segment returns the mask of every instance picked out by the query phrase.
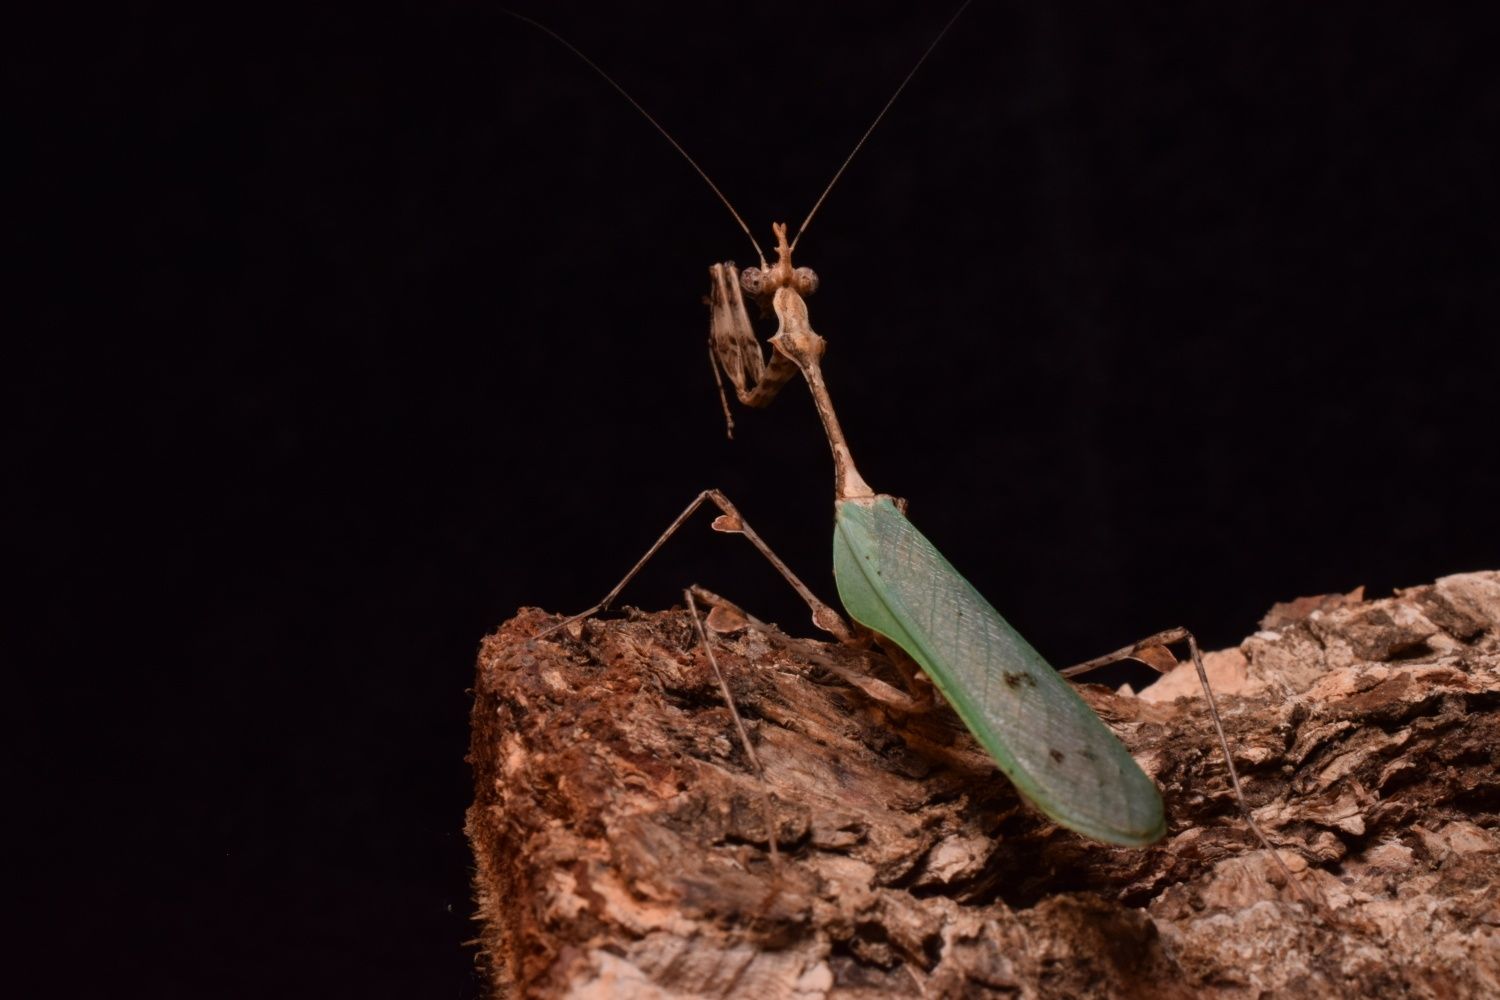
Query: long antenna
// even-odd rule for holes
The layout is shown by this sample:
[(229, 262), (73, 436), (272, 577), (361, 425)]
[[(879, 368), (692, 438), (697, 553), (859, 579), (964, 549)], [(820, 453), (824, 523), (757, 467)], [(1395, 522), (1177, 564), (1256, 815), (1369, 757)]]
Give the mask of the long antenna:
[(501, 7), (501, 11), (541, 31), (563, 45), (592, 69), (623, 97), (651, 124), (694, 169), (726, 207), (754, 246), (763, 268), (767, 265), (765, 255), (745, 222), (726, 197), (709, 176), (675, 139), (636, 99), (590, 58), (565, 38), (543, 23), (509, 8)]
[(798, 229), (789, 249), (793, 249), (830, 192), (878, 125), (909, 83), (949, 30), (969, 6), (972, 0), (965, 0), (929, 45), (866, 130), (836, 172)]

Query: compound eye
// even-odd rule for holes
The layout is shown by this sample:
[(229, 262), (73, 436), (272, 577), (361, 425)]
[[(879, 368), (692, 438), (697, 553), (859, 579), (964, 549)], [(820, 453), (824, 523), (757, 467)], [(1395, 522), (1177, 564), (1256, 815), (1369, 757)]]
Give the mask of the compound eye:
[(758, 267), (748, 267), (740, 273), (740, 283), (744, 292), (753, 297), (758, 297), (762, 295), (765, 283), (765, 273)]
[(794, 285), (800, 295), (809, 296), (816, 292), (819, 284), (819, 280), (816, 274), (811, 268), (799, 267), (794, 270)]

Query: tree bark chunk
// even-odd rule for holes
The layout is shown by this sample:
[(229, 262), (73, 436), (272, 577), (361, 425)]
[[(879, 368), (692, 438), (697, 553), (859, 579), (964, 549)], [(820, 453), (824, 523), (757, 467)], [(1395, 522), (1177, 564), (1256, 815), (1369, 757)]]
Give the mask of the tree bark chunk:
[(753, 771), (686, 611), (636, 613), (535, 639), (556, 617), (527, 608), (485, 640), (478, 659), (470, 756), (477, 788), (466, 826), (475, 853), (480, 951), (497, 996), (799, 998), (903, 996), (1143, 997), (1500, 996), (1500, 572), (1455, 575), (1372, 602), (1348, 596), (1279, 606), (1270, 627), (1209, 658), (1229, 738), (1253, 813), (1313, 905), (1291, 888), (1238, 814), (1190, 663), (1138, 695), (1085, 685), (1083, 694), (1163, 789), (1170, 829), (1164, 841), (1144, 851), (1101, 846), (1051, 824), (1023, 803), (948, 708), (904, 716), (851, 676), (902, 687), (883, 655), (747, 626), (711, 639), (766, 776)]

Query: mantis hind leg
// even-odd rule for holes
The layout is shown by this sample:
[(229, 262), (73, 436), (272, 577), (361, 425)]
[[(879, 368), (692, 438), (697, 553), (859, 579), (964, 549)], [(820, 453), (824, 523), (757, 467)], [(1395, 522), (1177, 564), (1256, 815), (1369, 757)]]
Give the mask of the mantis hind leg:
[(1269, 839), (1255, 822), (1244, 794), (1196, 637), (1187, 628), (1177, 627), (1150, 635), (1129, 646), (1059, 671), (1065, 677), (1074, 677), (1123, 660), (1134, 660), (1145, 664), (1164, 674), (1176, 667), (1177, 661), (1168, 647), (1179, 642), (1185, 642), (1195, 667), (1226, 766), (1230, 784), (1238, 809), (1248, 828), (1266, 850), (1287, 884), (1308, 904), (1326, 911), (1327, 905), (1315, 887), (1317, 901), (1292, 874)]
[(933, 710), (938, 703), (933, 685), (916, 661), (897, 644), (878, 633), (871, 633), (886, 656), (901, 676), (909, 696), (905, 704), (895, 705), (913, 714), (924, 714)]
[(1196, 656), (1197, 652), (1196, 640), (1187, 629), (1179, 627), (1155, 633), (1113, 652), (1057, 671), (1064, 677), (1075, 677), (1127, 659), (1143, 663), (1162, 674), (1176, 668), (1177, 661), (1168, 648), (1173, 644), (1186, 640)]

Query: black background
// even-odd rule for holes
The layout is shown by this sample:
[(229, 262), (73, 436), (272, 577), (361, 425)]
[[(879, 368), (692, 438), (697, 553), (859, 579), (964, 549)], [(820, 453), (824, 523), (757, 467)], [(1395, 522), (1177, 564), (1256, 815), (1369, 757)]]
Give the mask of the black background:
[[(831, 599), (829, 457), (802, 387), (725, 439), (704, 350), (706, 266), (754, 252), (689, 167), (577, 58), (491, 4), (449, 2), (376, 9), (221, 7), (187, 16), (149, 5), (16, 34), (9, 63), (24, 178), (8, 235), (22, 253), (4, 425), (7, 564), (21, 593), (5, 609), (11, 825), (28, 837), (13, 895), (40, 940), (65, 953), (41, 972), (66, 995), (102, 981), (165, 995), (475, 996), (466, 843), (466, 710), (476, 642), (522, 604), (574, 611), (594, 601), (700, 488), (719, 485), (813, 587)], [(1496, 117), (1494, 50), (1479, 26), (1437, 10), (1373, 4), (1065, 5), (978, 2), (923, 68), (809, 230), (798, 257), (822, 276), (810, 315), (830, 345), (824, 368), (865, 478), (912, 501), (912, 519), (1054, 662), (1072, 662), (1178, 623), (1214, 646), (1236, 643), (1273, 601), (1366, 584), (1374, 593), (1500, 563), (1496, 530)], [(740, 5), (525, 5), (606, 67), (698, 158), (766, 242), (771, 220), (797, 221), (952, 7), (905, 4)], [(695, 526), (625, 595), (628, 603), (661, 608), (696, 580), (806, 634), (806, 614), (747, 546)]]

